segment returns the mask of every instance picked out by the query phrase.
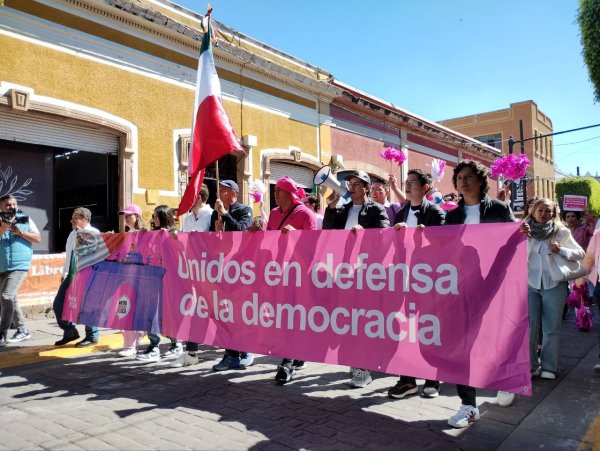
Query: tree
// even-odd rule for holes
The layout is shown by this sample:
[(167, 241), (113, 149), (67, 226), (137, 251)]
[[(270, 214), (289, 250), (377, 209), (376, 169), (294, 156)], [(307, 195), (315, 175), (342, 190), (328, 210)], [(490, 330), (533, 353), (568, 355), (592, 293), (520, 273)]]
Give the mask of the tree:
[(589, 77), (594, 87), (595, 101), (600, 102), (600, 7), (600, 0), (580, 0), (580, 5), (578, 13), (578, 20), (580, 28), (584, 59), (588, 68)]

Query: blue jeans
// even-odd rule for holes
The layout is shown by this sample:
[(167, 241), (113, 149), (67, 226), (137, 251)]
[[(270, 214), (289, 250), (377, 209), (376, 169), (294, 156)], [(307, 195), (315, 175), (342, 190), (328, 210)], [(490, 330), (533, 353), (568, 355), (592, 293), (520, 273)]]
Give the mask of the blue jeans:
[[(61, 284), (53, 302), (53, 308), (58, 326), (63, 330), (63, 337), (72, 337), (78, 335), (76, 324), (62, 319), (64, 305), (67, 287), (69, 286), (68, 279), (64, 279)], [(85, 326), (85, 338), (92, 341), (98, 341), (99, 337), (99, 332), (97, 327), (93, 326)]]
[(532, 371), (538, 369), (538, 363), (537, 350), (539, 342), (539, 329), (541, 320), (542, 336), (541, 367), (542, 371), (547, 371), (556, 374), (558, 371), (558, 365), (560, 338), (560, 329), (562, 321), (562, 313), (567, 294), (567, 282), (559, 282), (558, 285), (550, 289), (536, 289), (529, 286), (528, 291), (529, 321), (530, 335), (529, 334), (530, 357), (530, 367)]

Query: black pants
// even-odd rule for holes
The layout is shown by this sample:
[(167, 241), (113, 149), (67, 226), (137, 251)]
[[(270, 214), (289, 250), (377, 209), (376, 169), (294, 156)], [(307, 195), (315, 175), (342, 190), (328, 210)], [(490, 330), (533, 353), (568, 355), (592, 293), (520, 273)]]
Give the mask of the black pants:
[[(416, 378), (414, 377), (401, 375), (400, 378), (400, 382), (403, 384), (409, 384), (416, 385)], [(428, 385), (439, 383), (439, 381), (435, 380), (426, 380), (425, 384)]]
[(476, 401), (476, 389), (470, 386), (462, 385), (457, 384), (457, 393), (461, 400), (463, 405), (469, 405), (477, 408)]

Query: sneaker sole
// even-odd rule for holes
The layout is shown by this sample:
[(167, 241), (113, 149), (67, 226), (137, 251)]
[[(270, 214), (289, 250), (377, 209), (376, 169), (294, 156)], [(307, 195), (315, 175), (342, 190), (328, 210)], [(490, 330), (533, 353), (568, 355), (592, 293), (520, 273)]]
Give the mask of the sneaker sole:
[(439, 396), (439, 391), (435, 391), (435, 392), (428, 393), (424, 391), (423, 392), (423, 397), (428, 398), (435, 398)]
[(401, 394), (393, 394), (388, 392), (388, 396), (395, 399), (402, 399), (408, 396), (414, 395), (418, 394), (418, 389), (416, 386), (415, 388), (408, 390), (405, 392)]
[(364, 388), (373, 382), (372, 381), (372, 380), (362, 384), (355, 384), (351, 382), (349, 382), (349, 386), (353, 388)]
[(16, 343), (28, 340), (32, 338), (33, 337), (29, 336), (28, 337), (20, 339), (7, 339), (8, 343)]

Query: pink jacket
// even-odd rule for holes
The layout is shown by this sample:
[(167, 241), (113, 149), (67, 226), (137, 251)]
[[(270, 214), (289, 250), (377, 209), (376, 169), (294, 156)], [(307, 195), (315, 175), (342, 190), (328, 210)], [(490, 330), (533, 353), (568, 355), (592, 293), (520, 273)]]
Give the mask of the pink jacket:
[(596, 230), (596, 231), (591, 239), (586, 251), (586, 253), (582, 264), (588, 272), (588, 279), (595, 285), (598, 281), (598, 270), (600, 262), (600, 230)]

